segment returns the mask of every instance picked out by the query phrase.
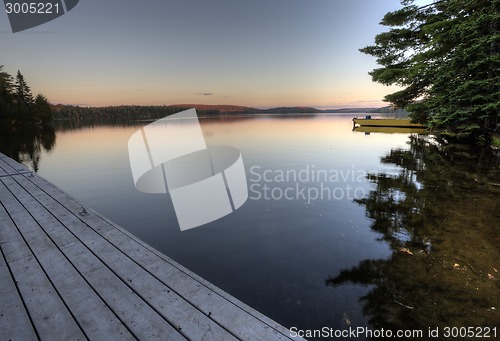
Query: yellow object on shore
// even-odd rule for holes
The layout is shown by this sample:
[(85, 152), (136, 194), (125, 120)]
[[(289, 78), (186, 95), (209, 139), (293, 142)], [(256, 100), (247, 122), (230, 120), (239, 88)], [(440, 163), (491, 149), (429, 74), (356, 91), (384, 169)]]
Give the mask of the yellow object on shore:
[(421, 124), (417, 123), (411, 123), (409, 119), (374, 119), (368, 118), (362, 119), (354, 117), (353, 120), (354, 124), (356, 125), (372, 127), (414, 127), (425, 128), (425, 126)]

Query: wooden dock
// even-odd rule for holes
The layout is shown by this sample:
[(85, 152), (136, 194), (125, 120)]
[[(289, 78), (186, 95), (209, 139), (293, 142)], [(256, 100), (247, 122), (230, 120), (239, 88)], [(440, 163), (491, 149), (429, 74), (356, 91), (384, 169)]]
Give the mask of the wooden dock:
[(10, 158), (0, 153), (0, 340), (188, 340), (293, 340), (288, 330), (175, 262), (100, 215)]

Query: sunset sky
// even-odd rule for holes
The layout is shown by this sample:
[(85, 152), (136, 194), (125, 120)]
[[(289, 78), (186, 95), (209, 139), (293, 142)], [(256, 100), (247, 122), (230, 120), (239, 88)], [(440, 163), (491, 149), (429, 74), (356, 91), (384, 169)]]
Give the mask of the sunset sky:
[(363, 107), (383, 106), (382, 97), (395, 89), (372, 83), (367, 72), (377, 66), (374, 58), (360, 53), (357, 49), (373, 43), (375, 34), (387, 29), (378, 24), (385, 13), (402, 7), (398, 0), (277, 0), (238, 1), (234, 0), (167, 0), (82, 0), (73, 10), (53, 21), (29, 30), (12, 34), (5, 11), (0, 13), (0, 65), (4, 63), (6, 72), (13, 74), (19, 69), (24, 74), (34, 93), (44, 93), (51, 102), (87, 106), (119, 105), (123, 104), (156, 105), (183, 103), (229, 104), (259, 107), (286, 106), (312, 106), (320, 108)]

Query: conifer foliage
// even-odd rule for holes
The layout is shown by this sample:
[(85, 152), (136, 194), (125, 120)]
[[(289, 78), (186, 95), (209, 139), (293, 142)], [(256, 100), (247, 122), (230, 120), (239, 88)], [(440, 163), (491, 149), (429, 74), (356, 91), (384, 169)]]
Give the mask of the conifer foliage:
[(0, 123), (5, 130), (13, 129), (17, 130), (27, 128), (32, 128), (38, 126), (44, 126), (48, 124), (52, 121), (52, 110), (50, 104), (45, 96), (39, 94), (34, 99), (30, 88), (23, 75), (19, 70), (17, 73), (15, 79), (9, 74), (3, 70), (4, 65), (0, 65)]
[(448, 137), (458, 139), (487, 141), (498, 128), (500, 112), (500, 0), (438, 0), (423, 6), (417, 6), (414, 0), (401, 0), (403, 7), (396, 11), (387, 13), (380, 23), (391, 29), (376, 36), (374, 45), (361, 48), (361, 52), (374, 56), (382, 67), (370, 71), (373, 81), (386, 85), (399, 85), (403, 89), (386, 96), (385, 100), (400, 108), (405, 108), (411, 112), (414, 121), (424, 123)]

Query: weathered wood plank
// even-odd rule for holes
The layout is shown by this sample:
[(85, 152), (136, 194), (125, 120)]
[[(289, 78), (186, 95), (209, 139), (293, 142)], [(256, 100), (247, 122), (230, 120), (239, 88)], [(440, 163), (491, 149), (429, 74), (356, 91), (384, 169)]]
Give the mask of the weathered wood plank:
[[(44, 209), (23, 189), (12, 179), (4, 179), (4, 183), (19, 202), (10, 206), (13, 211), (17, 205), (20, 210), (22, 205), (28, 207), (35, 220), (26, 212), (23, 217), (16, 217), (20, 221), (18, 225), (21, 232), (47, 274), (84, 332), (89, 339), (98, 340), (136, 340), (133, 336), (105, 304), (97, 294), (53, 242), (40, 226), (42, 224), (50, 229), (55, 236), (60, 238), (59, 242), (68, 248), (72, 248), (79, 243), (75, 237), (68, 233), (64, 234), (65, 228), (54, 223), (55, 219)], [(15, 213), (12, 218), (16, 219)]]
[(3, 158), (0, 158), (0, 176), (4, 176), (9, 175), (15, 173), (17, 174), (18, 172), (16, 171), (4, 161), (7, 159)]
[(0, 340), (37, 340), (38, 338), (34, 330), (28, 314), (25, 308), (4, 257), (2, 252), (0, 255)]
[(0, 158), (0, 177), (2, 177), (20, 174), (32, 174), (31, 170), (23, 165), (21, 165), (15, 161), (7, 157), (3, 157), (5, 158)]
[[(67, 256), (89, 283), (115, 312), (123, 322), (134, 334), (137, 338), (145, 340), (186, 340), (173, 326), (166, 321), (107, 267), (50, 213), (43, 208), (33, 197), (29, 198), (24, 193), (15, 193), (18, 197), (30, 206), (32, 213), (42, 225), (53, 239), (61, 248), (63, 253)], [(109, 339), (115, 336), (119, 339), (124, 339), (120, 334), (110, 334), (104, 339)], [(94, 324), (94, 328), (107, 320)], [(11, 183), (10, 188), (16, 188)], [(68, 304), (74, 303), (69, 299)], [(93, 323), (89, 321), (89, 328)], [(80, 314), (74, 313), (77, 318)], [(80, 302), (74, 302), (76, 306)], [(99, 337), (95, 340), (103, 339)]]
[(31, 171), (27, 166), (23, 165), (8, 157), (6, 157), (0, 160), (3, 162), (19, 173), (30, 173)]
[[(76, 216), (68, 213), (67, 209), (37, 188), (23, 176), (14, 177), (31, 193), (36, 193), (35, 197), (88, 247), (121, 278), (136, 292), (166, 319), (182, 332), (188, 338), (194, 340), (235, 340), (236, 338), (219, 325), (197, 309), (182, 297), (137, 264), (121, 251), (115, 247), (86, 225)], [(141, 249), (145, 248), (139, 245)]]
[[(37, 274), (42, 274), (55, 294), (77, 321), (80, 328), (89, 339), (115, 339), (116, 334), (125, 331), (120, 339), (169, 340), (185, 339), (198, 340), (291, 340), (290, 331), (180, 265), (105, 218), (96, 213), (45, 180), (35, 175), (27, 168), (0, 153), (0, 202), (7, 202), (4, 182), (13, 194), (8, 209), (9, 213), (0, 211), (0, 221), (13, 217), (11, 224), (15, 233), (0, 233), (0, 244), (8, 266), (3, 270), (26, 279), (30, 276), (18, 264), (28, 263), (30, 268), (38, 266)], [(25, 289), (35, 284), (31, 278), (30, 286), (19, 282), (17, 296), (21, 302), (27, 299), (25, 317), (32, 320), (38, 333), (36, 317), (31, 316), (33, 295), (25, 297)], [(16, 293), (16, 285), (13, 281), (6, 291)], [(67, 323), (71, 323), (71, 317), (67, 317)], [(9, 299), (16, 298), (11, 294)]]
[[(193, 305), (239, 338), (246, 340), (281, 340), (290, 339), (289, 331), (285, 328), (202, 279), (152, 248), (139, 241), (134, 237), (96, 214), (87, 208), (86, 214), (75, 217), (89, 225), (117, 247), (153, 274), (158, 279), (169, 286), (173, 291), (189, 300)], [(79, 212), (83, 205), (74, 199), (69, 197), (58, 189), (41, 178), (29, 178), (50, 195), (51, 199), (55, 199), (68, 210), (66, 214), (70, 212)], [(51, 210), (57, 209), (53, 204), (40, 197)], [(67, 221), (67, 224), (77, 224), (73, 221)]]
[(2, 163), (0, 158), (0, 177), (7, 176), (8, 174), (2, 167)]
[[(4, 208), (7, 204), (5, 196), (7, 190), (4, 185), (0, 183), (0, 219), (2, 226), (0, 233), (1, 246), (7, 262), (23, 299), (36, 331), (40, 339), (53, 340), (87, 340), (69, 312), (55, 289), (19, 232)], [(22, 255), (26, 257), (18, 258)]]
[[(101, 228), (101, 234), (145, 268), (161, 281), (168, 284), (171, 289), (188, 300), (199, 309), (230, 331), (234, 333), (238, 338), (245, 340), (284, 340), (289, 339), (289, 331), (273, 321), (251, 308), (247, 310), (242, 309), (243, 303), (233, 298), (234, 302), (229, 300), (224, 296), (229, 296), (221, 290), (213, 290), (207, 281), (201, 280), (184, 271), (182, 267), (177, 267), (172, 260), (163, 258), (149, 250), (145, 251), (138, 242), (123, 234), (121, 230)], [(95, 226), (104, 222), (99, 220), (91, 224)]]

